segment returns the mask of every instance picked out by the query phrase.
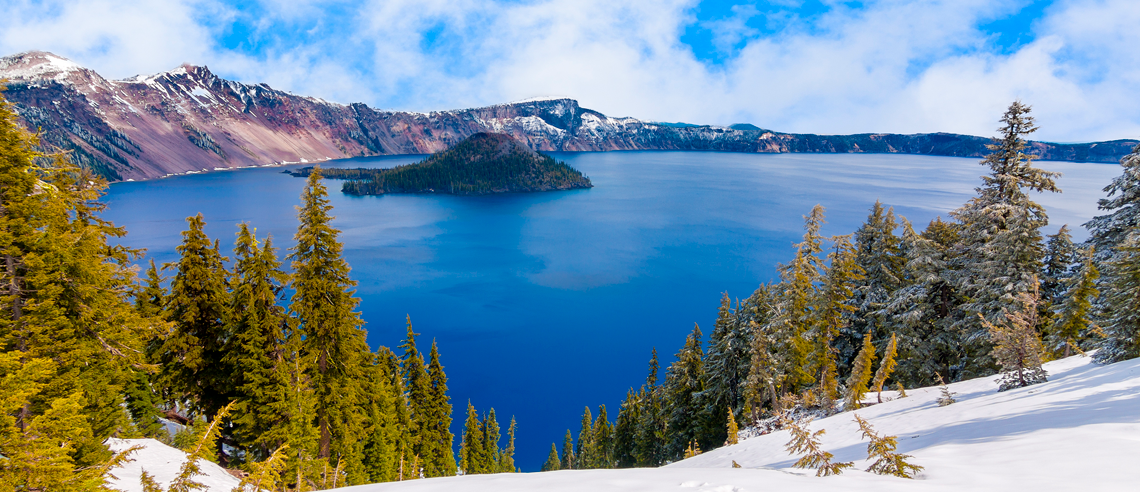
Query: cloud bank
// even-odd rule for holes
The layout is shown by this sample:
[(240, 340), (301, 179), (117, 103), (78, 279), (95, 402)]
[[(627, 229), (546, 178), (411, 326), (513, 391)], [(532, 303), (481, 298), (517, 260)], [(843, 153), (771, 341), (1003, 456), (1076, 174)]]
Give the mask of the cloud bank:
[[(607, 114), (653, 120), (719, 124), (746, 122), (781, 131), (821, 133), (893, 132), (904, 133), (943, 131), (991, 136), (1003, 109), (1015, 98), (1033, 105), (1041, 128), (1036, 138), (1066, 142), (1140, 137), (1140, 4), (1131, 0), (1072, 0), (1000, 2), (981, 0), (871, 0), (854, 6), (838, 0), (762, 2), (563, 0), (379, 0), (359, 2), (265, 0), (232, 4), (216, 0), (92, 1), (18, 0), (0, 4), (0, 53), (37, 49), (52, 51), (114, 78), (167, 70), (182, 63), (205, 64), (220, 75), (346, 103), (360, 101), (377, 107), (420, 111), (478, 106), (541, 96), (568, 96)], [(1009, 19), (1020, 19), (1019, 43), (1005, 43), (1009, 27), (993, 27)], [(705, 33), (706, 42), (694, 42), (694, 32)]]

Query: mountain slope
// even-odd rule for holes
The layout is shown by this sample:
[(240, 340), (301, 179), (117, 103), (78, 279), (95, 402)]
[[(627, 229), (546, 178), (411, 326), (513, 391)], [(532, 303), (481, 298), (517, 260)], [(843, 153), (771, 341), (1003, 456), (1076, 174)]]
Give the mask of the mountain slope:
[[(6, 97), (31, 129), (40, 129), (46, 145), (70, 152), (70, 158), (112, 180), (147, 179), (188, 172), (382, 154), (423, 154), (441, 151), (478, 132), (506, 133), (536, 151), (667, 150), (701, 150), (743, 152), (885, 152), (975, 157), (984, 155), (987, 138), (942, 133), (913, 135), (869, 134), (834, 136), (779, 133), (744, 124), (727, 127), (651, 123), (631, 118), (614, 118), (582, 107), (572, 99), (535, 100), (473, 109), (417, 113), (378, 110), (363, 104), (342, 105), (273, 89), (264, 84), (245, 84), (219, 78), (206, 67), (184, 65), (168, 72), (113, 81), (61, 57), (43, 52), (28, 52), (0, 58), (0, 80), (7, 79)], [(1087, 144), (1032, 143), (1033, 150), (1047, 160), (1114, 162), (1129, 152), (1135, 141), (1125, 140)]]
[[(492, 133), (476, 133), (448, 150), (434, 154), (419, 162), (388, 169), (349, 169), (333, 168), (322, 170), (322, 175), (326, 178), (351, 180), (343, 184), (343, 193), (355, 195), (374, 195), (390, 193), (441, 193), (463, 195), (480, 195), (496, 193), (566, 190), (592, 187), (590, 180), (568, 165), (523, 146), (508, 135)], [(306, 178), (314, 168), (305, 168), (289, 174)]]
[[(1089, 358), (1076, 356), (1046, 364), (1050, 382), (998, 394), (994, 376), (949, 384), (959, 402), (942, 408), (937, 405), (938, 387), (909, 390), (907, 399), (895, 399), (856, 411), (882, 435), (898, 435), (900, 452), (914, 455), (911, 461), (926, 468), (915, 481), (866, 473), (866, 446), (849, 411), (811, 423), (810, 430), (826, 429), (821, 446), (841, 461), (855, 461), (856, 468), (837, 476), (817, 478), (812, 471), (790, 468), (795, 459), (783, 449), (789, 438), (786, 430), (759, 436), (658, 469), (580, 470), (519, 474), (473, 475), (343, 488), (347, 492), (446, 492), (461, 490), (476, 492), (573, 491), (618, 492), (677, 490), (681, 492), (842, 491), (1008, 491), (1133, 490), (1140, 479), (1140, 467), (1135, 467), (1135, 457), (1140, 455), (1140, 359), (1103, 366), (1092, 364)], [(150, 469), (150, 455), (142, 455), (130, 466)], [(884, 401), (896, 395), (884, 392)], [(744, 468), (731, 468), (733, 460)]]

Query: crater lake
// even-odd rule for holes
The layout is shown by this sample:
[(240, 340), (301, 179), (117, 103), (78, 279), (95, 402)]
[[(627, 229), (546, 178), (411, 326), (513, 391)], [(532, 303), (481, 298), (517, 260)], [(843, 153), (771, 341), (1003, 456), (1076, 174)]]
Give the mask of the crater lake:
[[(748, 297), (760, 284), (776, 279), (776, 264), (790, 260), (802, 233), (803, 218), (817, 202), (826, 208), (825, 235), (852, 234), (878, 199), (919, 228), (970, 199), (987, 170), (977, 159), (881, 154), (747, 154), (696, 152), (552, 153), (589, 177), (596, 187), (584, 190), (464, 197), (445, 195), (394, 195), (354, 197), (341, 194), (339, 181), (326, 180), (354, 281), (370, 345), (397, 348), (406, 334), (405, 317), (409, 315), (423, 348), (437, 340), (449, 381), (456, 446), (469, 399), (481, 413), (494, 406), (504, 434), (511, 415), (518, 420), (516, 464), (526, 471), (538, 470), (554, 441), (559, 445), (568, 427), (576, 434), (584, 407), (605, 404), (612, 421), (628, 388), (644, 383), (652, 348), (659, 350), (663, 372), (695, 323), (710, 333), (723, 292), (735, 299)], [(230, 256), (238, 222), (248, 222), (260, 236), (271, 234), (282, 258), (293, 244), (298, 200), (306, 180), (282, 174), (283, 167), (266, 167), (112, 184), (103, 200), (109, 206), (103, 216), (129, 231), (120, 243), (144, 249), (158, 263), (173, 261), (188, 216), (203, 213), (210, 237), (221, 239), (223, 254)], [(1049, 210), (1049, 234), (1068, 223), (1078, 241), (1087, 235), (1080, 225), (1097, 213), (1096, 202), (1120, 165), (1044, 162), (1036, 166), (1065, 174), (1058, 182), (1064, 194), (1031, 194)], [(423, 156), (394, 156), (327, 161), (325, 167), (390, 167), (417, 161)]]

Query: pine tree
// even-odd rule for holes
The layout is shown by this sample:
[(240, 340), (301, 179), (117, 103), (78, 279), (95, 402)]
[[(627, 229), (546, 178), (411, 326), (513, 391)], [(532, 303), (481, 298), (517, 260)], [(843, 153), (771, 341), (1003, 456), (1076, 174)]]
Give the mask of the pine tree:
[(1121, 159), (1120, 164), (1124, 171), (1103, 189), (1108, 197), (1098, 200), (1098, 208), (1109, 213), (1095, 217), (1084, 225), (1090, 233), (1087, 243), (1095, 248), (1094, 262), (1104, 270), (1103, 265), (1116, 253), (1116, 248), (1124, 243), (1127, 237), (1140, 227), (1140, 162), (1140, 143), (1129, 154)]
[(882, 475), (890, 475), (903, 478), (913, 479), (915, 474), (921, 471), (924, 467), (912, 464), (906, 461), (911, 455), (896, 453), (897, 445), (897, 436), (878, 436), (868, 422), (856, 414), (854, 418), (859, 425), (863, 437), (869, 439), (868, 450), (868, 460), (874, 460), (866, 471)]
[(1036, 130), (1029, 106), (1014, 101), (1002, 118), (1001, 137), (986, 147), (992, 151), (981, 163), (990, 167), (990, 175), (983, 177), (983, 185), (977, 189), (979, 195), (951, 214), (961, 223), (960, 240), (955, 249), (958, 255), (955, 261), (957, 288), (970, 299), (960, 307), (966, 315), (961, 317), (958, 328), (962, 332), (965, 352), (961, 377), (968, 378), (994, 373), (996, 363), (991, 356), (991, 341), (983, 319), (991, 323), (1002, 323), (1006, 312), (1014, 313), (1023, 308), (1018, 295), (1037, 289), (1037, 278), (1043, 267), (1044, 248), (1040, 230), (1048, 221), (1045, 208), (1030, 200), (1026, 190), (1059, 192), (1054, 180), (1060, 174), (1041, 170), (1032, 166), (1035, 155), (1024, 153), (1028, 145), (1023, 137)]
[(614, 434), (613, 459), (617, 468), (629, 468), (637, 465), (638, 444), (637, 446), (639, 424), (642, 418), (642, 394), (637, 392), (630, 388), (620, 407), (619, 412), (614, 428)]
[(0, 97), (0, 352), (18, 354), (19, 363), (0, 370), (0, 379), (15, 375), (30, 361), (42, 359), (53, 361), (39, 391), (28, 394), (6, 385), (0, 387), (0, 399), (14, 398), (9, 416), (14, 416), (23, 434), (9, 434), (11, 440), (0, 446), (0, 455), (9, 456), (20, 453), (10, 446), (26, 450), (48, 445), (52, 458), (34, 462), (8, 461), (8, 471), (27, 466), (58, 466), (72, 485), (59, 485), (54, 488), (87, 490), (102, 483), (85, 483), (83, 479), (113, 458), (102, 442), (113, 434), (133, 434), (131, 419), (125, 408), (124, 388), (137, 382), (137, 371), (145, 369), (144, 342), (154, 337), (155, 324), (142, 318), (132, 304), (137, 279), (130, 263), (141, 256), (140, 251), (108, 243), (127, 232), (99, 216), (105, 206), (98, 201), (107, 185), (102, 178), (68, 164), (58, 155), (46, 156), (35, 152), (36, 137), (24, 131), (10, 105)]
[(815, 355), (819, 370), (819, 380), (818, 392), (824, 401), (824, 406), (829, 408), (838, 395), (838, 372), (836, 356), (835, 342), (848, 323), (848, 315), (858, 309), (851, 304), (854, 286), (864, 278), (862, 268), (856, 263), (857, 255), (846, 235), (833, 238), (835, 250), (829, 255), (830, 265), (825, 274), (819, 293), (815, 315)]
[(734, 412), (739, 410), (743, 404), (743, 399), (740, 391), (748, 375), (750, 359), (749, 348), (749, 328), (739, 299), (736, 309), (732, 309), (728, 293), (723, 293), (717, 321), (712, 334), (702, 372), (704, 377), (704, 390), (697, 396), (704, 407), (704, 414), (711, 417), (707, 423), (704, 431), (710, 435), (710, 439), (723, 441), (721, 434), (725, 424), (722, 417), (727, 409)]
[(896, 365), (895, 358), (897, 354), (897, 337), (892, 333), (890, 340), (884, 352), (883, 358), (874, 376), (871, 389), (877, 393), (877, 397), (878, 403), (882, 403), (882, 398), (881, 393), (884, 385), (893, 372)]
[(823, 268), (817, 255), (822, 252), (822, 237), (819, 232), (824, 222), (824, 208), (817, 204), (805, 219), (805, 232), (802, 242), (796, 245), (796, 256), (790, 264), (779, 266), (781, 282), (776, 286), (773, 313), (764, 330), (771, 334), (771, 353), (776, 354), (777, 373), (782, 380), (776, 384), (782, 393), (799, 393), (815, 383), (810, 358), (813, 346), (810, 336), (813, 318), (813, 300), (817, 297), (816, 284), (822, 279)]
[(861, 407), (861, 402), (868, 389), (868, 385), (871, 380), (872, 372), (872, 365), (875, 359), (875, 349), (871, 340), (871, 332), (865, 333), (863, 346), (856, 358), (850, 375), (847, 381), (847, 391), (845, 399), (845, 409), (857, 409)]
[(495, 415), (494, 409), (492, 407), (482, 421), (483, 453), (485, 460), (482, 466), (485, 473), (497, 473), (501, 457), (501, 451), (498, 445), (501, 438), (500, 428)]
[(668, 369), (663, 389), (667, 424), (669, 430), (668, 455), (674, 459), (680, 458), (691, 442), (700, 438), (701, 423), (704, 419), (695, 395), (702, 390), (703, 352), (701, 346), (701, 334), (699, 326), (695, 326), (693, 332), (687, 337), (685, 345), (676, 355), (676, 360)]
[(1062, 301), (1066, 283), (1073, 273), (1073, 267), (1077, 260), (1079, 254), (1073, 241), (1067, 225), (1063, 225), (1055, 234), (1047, 236), (1045, 254), (1043, 262), (1044, 266), (1040, 289), (1043, 303), (1046, 307), (1059, 305)]
[(614, 452), (613, 431), (613, 427), (608, 420), (608, 416), (605, 405), (600, 405), (598, 415), (594, 423), (593, 430), (595, 453), (594, 468), (614, 468), (613, 454)]
[(727, 438), (724, 445), (734, 445), (739, 443), (738, 438), (739, 430), (734, 416), (732, 412), (728, 411), (726, 430)]
[(1094, 254), (1090, 245), (1089, 250), (1083, 250), (1076, 254), (1085, 259), (1077, 272), (1064, 280), (1061, 286), (1064, 290), (1060, 301), (1056, 306), (1057, 310), (1055, 320), (1048, 330), (1047, 349), (1055, 355), (1066, 358), (1074, 351), (1082, 352), (1080, 346), (1096, 329), (1092, 321), (1093, 300), (1099, 295), (1097, 284), (1100, 274), (1093, 260)]
[(456, 464), (452, 449), (454, 438), (450, 431), (452, 409), (447, 392), (447, 378), (441, 363), (437, 346), (434, 340), (429, 356), (429, 377), (431, 385), (428, 397), (428, 408), (422, 414), (425, 418), (421, 432), (421, 457), (427, 477), (450, 476), (455, 474)]
[(543, 465), (540, 471), (553, 471), (562, 469), (562, 467), (556, 447), (555, 443), (552, 443), (550, 452), (546, 461)]
[(1096, 354), (1095, 361), (1102, 363), (1111, 363), (1134, 358), (1140, 356), (1140, 234), (1132, 233), (1115, 249), (1117, 250), (1105, 266), (1103, 297), (1103, 329), (1105, 336), (1100, 349)]
[(363, 480), (362, 451), (357, 438), (363, 429), (362, 400), (358, 386), (363, 379), (361, 358), (370, 354), (359, 314), (354, 311), (359, 302), (351, 289), (356, 284), (348, 277), (350, 269), (341, 254), (343, 247), (338, 239), (339, 231), (331, 226), (332, 216), (326, 189), (320, 180), (319, 166), (311, 174), (303, 192), (298, 217), (300, 222), (295, 238), (297, 243), (288, 258), (292, 261), (294, 294), (289, 308), (298, 318), (303, 336), (302, 353), (313, 360), (311, 379), (316, 400), (315, 410), (320, 434), (318, 457), (343, 460), (352, 484)]
[(982, 322), (990, 332), (990, 336), (993, 341), (993, 357), (1002, 368), (1002, 377), (999, 383), (999, 391), (1027, 386), (1047, 381), (1046, 371), (1041, 367), (1044, 351), (1038, 333), (1038, 318), (1037, 314), (1038, 292), (1035, 288), (1031, 293), (1022, 293), (1018, 295), (1023, 307), (1016, 311), (1006, 313), (1007, 322), (994, 324), (982, 318)]
[(949, 405), (958, 402), (954, 397), (956, 393), (950, 391), (948, 386), (940, 375), (936, 373), (936, 378), (940, 387), (940, 396), (937, 400), (937, 402), (940, 407)]
[(397, 481), (399, 474), (399, 458), (404, 448), (407, 429), (402, 423), (400, 417), (405, 407), (402, 386), (397, 387), (395, 383), (401, 381), (398, 366), (394, 367), (388, 362), (395, 357), (387, 347), (381, 347), (375, 354), (366, 369), (367, 427), (364, 439), (364, 461), (371, 483)]
[(593, 418), (589, 407), (585, 407), (577, 440), (574, 454), (575, 458), (575, 469), (589, 469), (596, 468), (596, 443), (593, 431)]
[(271, 405), (279, 399), (283, 390), (287, 390), (289, 383), (285, 373), (276, 366), (284, 361), (283, 347), (286, 341), (288, 321), (284, 308), (278, 304), (288, 280), (288, 275), (282, 271), (270, 238), (266, 237), (264, 246), (260, 246), (254, 234), (245, 223), (239, 225), (238, 237), (234, 248), (235, 264), (230, 286), (231, 293), (227, 309), (230, 314), (226, 331), (232, 338), (226, 346), (223, 362), (234, 370), (231, 377), (235, 388), (235, 404), (233, 414), (233, 433), (252, 461), (267, 460), (271, 453), (283, 445), (280, 436), (269, 432), (281, 416), (271, 411)]
[[(507, 447), (501, 452), (498, 470), (501, 473), (512, 473), (517, 471), (514, 460), (515, 450), (515, 439), (517, 426), (516, 421), (513, 415), (508, 428), (508, 440)], [(557, 453), (553, 456), (557, 457)]]
[(569, 429), (567, 429), (562, 449), (561, 462), (561, 469), (577, 469), (575, 461), (574, 446), (572, 435)]
[[(424, 456), (424, 436), (426, 432), (425, 427), (430, 420), (429, 416), (432, 396), (431, 377), (427, 370), (422, 354), (417, 350), (415, 337), (420, 334), (416, 334), (413, 330), (409, 315), (406, 319), (407, 329), (407, 335), (405, 341), (400, 347), (404, 352), (401, 362), (402, 377), (407, 396), (407, 404), (409, 411), (409, 430), (412, 448), (408, 451), (415, 456)], [(429, 451), (432, 444), (429, 439), (427, 444)]]
[(483, 425), (473, 405), (469, 402), (467, 412), (467, 418), (460, 448), (460, 458), (459, 467), (466, 475), (487, 473), (486, 467), (488, 459), (486, 455), (485, 440), (483, 433)]
[(850, 321), (841, 331), (835, 342), (838, 358), (840, 373), (847, 373), (860, 348), (863, 334), (871, 330), (875, 342), (880, 341), (888, 330), (884, 325), (890, 322), (882, 312), (889, 302), (890, 296), (904, 284), (906, 258), (903, 252), (902, 238), (895, 234), (898, 224), (893, 208), (884, 208), (880, 201), (876, 201), (864, 224), (854, 234), (855, 263), (863, 275), (853, 286), (851, 304), (856, 309), (845, 317)]
[(785, 446), (788, 452), (793, 455), (804, 454), (793, 466), (797, 468), (817, 468), (817, 477), (841, 474), (844, 469), (852, 467), (854, 463), (846, 462), (832, 463), (833, 454), (822, 449), (819, 437), (825, 434), (824, 429), (811, 433), (807, 426), (810, 421), (801, 425), (795, 421), (787, 423), (791, 439)]

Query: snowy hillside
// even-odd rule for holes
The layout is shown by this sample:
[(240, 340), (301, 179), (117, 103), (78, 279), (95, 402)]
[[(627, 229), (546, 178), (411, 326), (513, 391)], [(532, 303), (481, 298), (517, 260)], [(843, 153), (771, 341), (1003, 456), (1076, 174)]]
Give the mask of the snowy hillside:
[[(134, 446), (143, 447), (130, 456), (134, 460), (111, 472), (117, 478), (111, 481), (111, 487), (127, 492), (142, 492), (140, 477), (142, 472), (146, 471), (164, 488), (175, 479), (186, 460), (186, 453), (153, 439), (109, 439), (108, 444), (112, 451), (119, 452)], [(219, 465), (203, 460), (200, 465), (203, 474), (194, 479), (205, 487), (205, 492), (231, 492), (241, 482)]]
[[(882, 434), (899, 436), (899, 451), (913, 455), (913, 462), (926, 468), (916, 481), (865, 473), (866, 441), (862, 441), (850, 411), (811, 423), (811, 430), (827, 429), (821, 443), (841, 461), (854, 461), (857, 467), (839, 476), (816, 478), (813, 471), (790, 468), (795, 459), (783, 449), (789, 438), (786, 430), (757, 437), (658, 469), (560, 471), (547, 473), (479, 475), (360, 486), (341, 490), (359, 492), (532, 491), (630, 491), (671, 490), (700, 492), (856, 490), (901, 491), (1031, 490), (1035, 492), (1083, 489), (1103, 491), (1135, 490), (1140, 480), (1140, 468), (1135, 462), (1140, 453), (1140, 359), (1105, 366), (1093, 365), (1088, 357), (1074, 357), (1045, 364), (1051, 381), (1040, 385), (998, 393), (994, 376), (949, 385), (958, 402), (945, 407), (938, 407), (939, 388), (912, 389), (906, 397), (856, 411)], [(162, 468), (151, 459), (168, 459), (149, 452), (139, 456), (130, 467)], [(229, 491), (222, 487), (211, 487), (209, 491)], [(744, 468), (731, 468), (734, 460)], [(884, 400), (896, 394), (884, 392)]]

